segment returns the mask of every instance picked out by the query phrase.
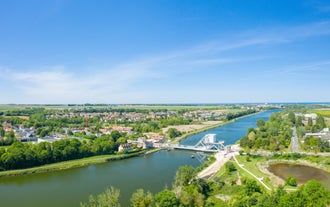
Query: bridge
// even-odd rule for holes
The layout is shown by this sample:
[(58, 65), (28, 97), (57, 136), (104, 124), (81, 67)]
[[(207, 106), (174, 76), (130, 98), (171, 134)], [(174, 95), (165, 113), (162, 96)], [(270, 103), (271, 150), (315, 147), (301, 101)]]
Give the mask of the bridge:
[(218, 152), (225, 149), (224, 142), (225, 141), (221, 141), (217, 142), (216, 139), (216, 134), (207, 134), (194, 146), (183, 145), (177, 144), (163, 144), (160, 146), (161, 148), (174, 149), (188, 150), (204, 152)]

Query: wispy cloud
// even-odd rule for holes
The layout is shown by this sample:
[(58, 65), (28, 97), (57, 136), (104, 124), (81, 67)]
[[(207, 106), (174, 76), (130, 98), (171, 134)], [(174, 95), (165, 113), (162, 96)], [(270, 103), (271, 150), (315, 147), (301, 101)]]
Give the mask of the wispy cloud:
[(304, 73), (309, 71), (313, 71), (315, 72), (324, 70), (328, 70), (328, 66), (330, 65), (330, 61), (322, 61), (320, 62), (312, 63), (308, 63), (304, 65), (294, 66), (289, 66), (280, 71), (280, 72), (285, 74), (294, 73)]
[[(86, 76), (81, 76), (72, 72), (66, 68), (50, 67), (46, 67), (48, 71), (33, 71), (19, 72), (9, 69), (1, 70), (0, 77), (9, 81), (16, 87), (16, 89), (22, 91), (21, 95), (32, 103), (74, 103), (84, 101), (91, 101), (95, 102), (114, 100), (121, 98), (123, 94), (130, 95), (134, 95), (135, 91), (130, 88), (131, 93), (127, 93), (126, 89), (132, 86), (133, 84), (143, 80), (148, 77), (152, 77), (157, 74), (149, 71), (145, 68), (135, 64), (134, 70), (132, 66), (124, 65), (117, 68), (103, 71), (96, 70), (91, 72)], [(141, 97), (143, 95), (139, 93)]]
[[(84, 75), (80, 74), (76, 68), (70, 68), (63, 66), (56, 66), (40, 68), (28, 70), (22, 69), (18, 70), (5, 68), (0, 68), (0, 78), (7, 81), (11, 82), (13, 87), (21, 91), (22, 100), (32, 103), (50, 103), (103, 102), (127, 102), (127, 100), (137, 100), (142, 97), (147, 101), (151, 99), (148, 89), (145, 91), (134, 90), (137, 84), (149, 86), (147, 83), (154, 79), (161, 79), (170, 80), (174, 75), (187, 73), (193, 70), (198, 71), (207, 70), (209, 66), (240, 63), (241, 62), (251, 62), (271, 58), (262, 52), (248, 53), (240, 53), (241, 50), (252, 49), (259, 46), (268, 47), (279, 44), (287, 44), (305, 38), (311, 38), (330, 34), (330, 22), (324, 21), (297, 26), (273, 29), (253, 30), (225, 38), (221, 38), (210, 41), (184, 49), (176, 50), (154, 55), (148, 55), (136, 60), (130, 60), (125, 63), (119, 63), (115, 67), (107, 68), (97, 68), (90, 70)], [(324, 70), (325, 66), (330, 66), (330, 61), (319, 61), (321, 62), (310, 64), (302, 64), (299, 66), (290, 66), (275, 70), (275, 72), (283, 74)], [(94, 68), (92, 65), (88, 68)], [(149, 90), (155, 90), (154, 87)]]

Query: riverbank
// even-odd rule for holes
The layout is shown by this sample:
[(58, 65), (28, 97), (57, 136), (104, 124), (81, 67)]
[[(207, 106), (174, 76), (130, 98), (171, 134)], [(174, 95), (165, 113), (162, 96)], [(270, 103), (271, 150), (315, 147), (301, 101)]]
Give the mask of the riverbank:
[(238, 155), (238, 145), (236, 145), (232, 147), (236, 149), (233, 152), (227, 153), (223, 151), (216, 153), (214, 156), (216, 160), (210, 165), (204, 169), (199, 173), (197, 177), (200, 178), (206, 179), (207, 180), (214, 176), (225, 164), (228, 161), (233, 157), (236, 155)]
[(226, 121), (216, 124), (207, 126), (203, 128), (199, 129), (186, 133), (181, 136), (177, 138), (173, 141), (170, 143), (174, 144), (178, 144), (181, 141), (189, 137), (190, 136), (198, 134), (215, 128), (229, 124), (234, 122), (240, 119), (251, 116), (264, 112), (266, 111), (260, 111), (258, 112), (246, 115), (237, 118), (231, 119), (233, 120)]
[(128, 154), (112, 155), (104, 155), (96, 156), (85, 158), (73, 160), (49, 164), (37, 167), (23, 169), (4, 171), (0, 172), (0, 177), (19, 176), (21, 175), (32, 174), (48, 172), (57, 171), (75, 168), (78, 168), (94, 164), (97, 164), (104, 163), (116, 160), (120, 160), (125, 159), (132, 157), (138, 156), (145, 153), (147, 151), (140, 151)]

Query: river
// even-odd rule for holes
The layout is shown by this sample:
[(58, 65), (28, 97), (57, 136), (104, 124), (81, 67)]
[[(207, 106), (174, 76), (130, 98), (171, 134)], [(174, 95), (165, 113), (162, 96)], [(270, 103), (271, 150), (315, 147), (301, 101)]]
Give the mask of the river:
[[(41, 207), (45, 206), (50, 207), (68, 207), (79, 206), (80, 201), (87, 201), (89, 195), (103, 192), (106, 187), (113, 186), (120, 189), (120, 201), (122, 206), (129, 206), (131, 194), (138, 188), (142, 188), (153, 193), (163, 190), (167, 185), (170, 189), (174, 179), (175, 173), (180, 166), (185, 165), (190, 165), (196, 167), (202, 164), (196, 159), (189, 158), (193, 152), (176, 150), (170, 151), (160, 151), (149, 155), (138, 157), (85, 167), (61, 171), (4, 178), (0, 178), (0, 206), (11, 207)], [(261, 118), (267, 120), (272, 113), (279, 110), (271, 110), (242, 118), (232, 123), (194, 135), (182, 141), (183, 144), (190, 145), (195, 145), (206, 133), (216, 133), (219, 140), (224, 140), (226, 144), (233, 144), (245, 134), (248, 128), (256, 126), (256, 120)]]

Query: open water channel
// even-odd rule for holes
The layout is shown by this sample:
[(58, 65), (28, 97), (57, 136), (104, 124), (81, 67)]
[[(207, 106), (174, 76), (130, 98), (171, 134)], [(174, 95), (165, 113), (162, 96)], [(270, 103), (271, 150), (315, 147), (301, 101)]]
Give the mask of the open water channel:
[[(0, 206), (7, 207), (45, 207), (71, 207), (78, 206), (81, 201), (87, 201), (90, 194), (97, 194), (103, 192), (106, 187), (113, 186), (120, 189), (120, 201), (122, 206), (129, 206), (131, 194), (138, 188), (142, 188), (153, 193), (163, 190), (167, 185), (170, 189), (174, 179), (175, 173), (180, 166), (185, 165), (190, 165), (196, 167), (202, 164), (196, 159), (190, 159), (193, 152), (176, 150), (170, 151), (161, 151), (148, 155), (138, 157), (85, 167), (61, 171), (20, 176), (16, 177), (0, 178)], [(225, 140), (225, 145), (234, 143), (246, 134), (248, 127), (256, 127), (256, 121), (261, 118), (267, 121), (271, 113), (277, 112), (279, 110), (271, 110), (240, 119), (235, 122), (188, 137), (182, 144), (189, 145), (195, 145), (205, 134), (212, 133), (217, 134), (217, 140)]]

